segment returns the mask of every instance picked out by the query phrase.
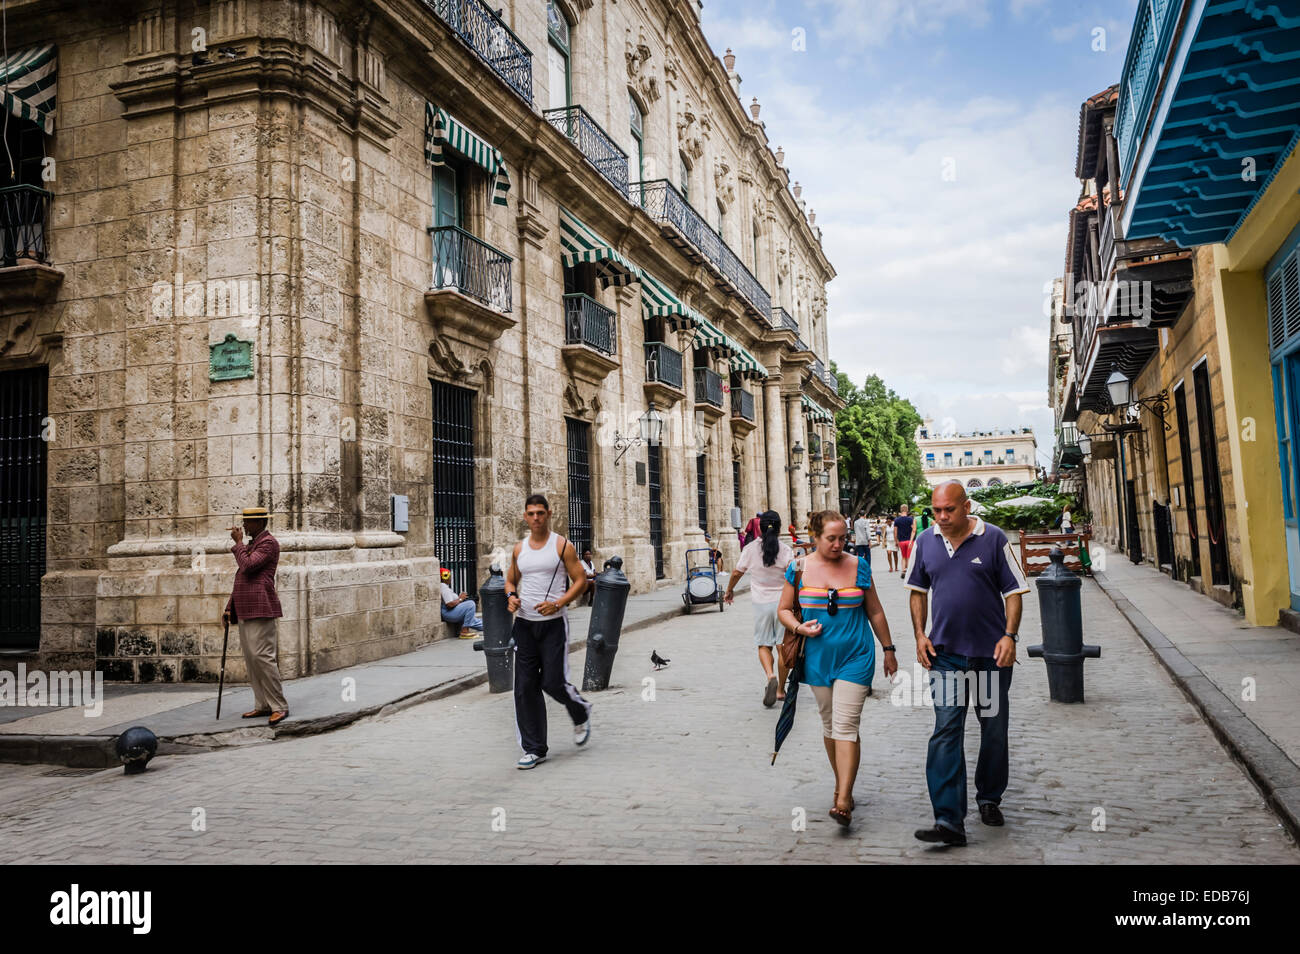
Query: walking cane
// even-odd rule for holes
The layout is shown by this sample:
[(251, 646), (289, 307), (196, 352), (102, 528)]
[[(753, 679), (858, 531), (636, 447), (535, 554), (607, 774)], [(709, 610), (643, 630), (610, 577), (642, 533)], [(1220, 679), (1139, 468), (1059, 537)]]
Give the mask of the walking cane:
[(221, 709), (222, 693), (224, 686), (224, 681), (229, 631), (230, 625), (228, 616), (223, 616), (224, 629), (223, 648), (219, 680), (219, 689), (216, 718), (220, 720)]

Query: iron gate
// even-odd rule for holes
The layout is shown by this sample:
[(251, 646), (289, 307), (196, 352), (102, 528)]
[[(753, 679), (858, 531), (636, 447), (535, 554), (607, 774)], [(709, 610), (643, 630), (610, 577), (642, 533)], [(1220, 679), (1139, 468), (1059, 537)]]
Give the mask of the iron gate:
[(737, 509), (741, 509), (741, 464), (739, 460), (733, 460), (732, 464), (733, 478), (733, 506)]
[(647, 460), (649, 503), (650, 540), (654, 553), (656, 579), (664, 579), (663, 524), (661, 489), (661, 469), (660, 446), (652, 444), (647, 447)]
[(473, 412), (475, 392), (439, 382), (432, 381), (433, 413), (432, 465), (435, 549), (440, 563), (451, 571), (450, 586), (457, 592), (476, 593), (476, 541), (474, 475)]
[(1226, 585), (1230, 583), (1228, 550), (1217, 440), (1212, 399), (1206, 364), (1202, 363), (1193, 371), (1193, 383), (1198, 421), (1198, 431), (1202, 468), (1202, 480), (1205, 492), (1206, 530), (1209, 541), (1211, 580), (1212, 585)]
[(697, 455), (697, 494), (698, 520), (700, 528), (707, 533), (708, 529), (707, 521), (708, 515), (706, 455)]
[(592, 514), (590, 460), (590, 425), (582, 421), (566, 418), (568, 467), (569, 515), (569, 536), (579, 555), (592, 546)]
[(46, 560), (46, 444), (41, 435), (47, 411), (47, 368), (41, 368), (0, 373), (0, 651), (34, 651), (39, 647), (41, 614), (40, 587)]

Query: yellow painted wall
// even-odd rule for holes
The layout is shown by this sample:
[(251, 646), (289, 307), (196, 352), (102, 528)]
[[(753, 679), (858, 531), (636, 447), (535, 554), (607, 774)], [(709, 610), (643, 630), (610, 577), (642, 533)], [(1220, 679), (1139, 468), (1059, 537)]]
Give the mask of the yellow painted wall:
[(1243, 610), (1251, 624), (1276, 625), (1280, 610), (1291, 605), (1283, 525), (1282, 492), (1275, 420), (1275, 405), (1269, 356), (1265, 266), (1300, 221), (1300, 155), (1294, 149), (1254, 209), (1228, 244), (1215, 246), (1213, 284), (1224, 385), (1225, 413), (1228, 421), (1233, 473), (1238, 477), (1232, 484), (1242, 535)]

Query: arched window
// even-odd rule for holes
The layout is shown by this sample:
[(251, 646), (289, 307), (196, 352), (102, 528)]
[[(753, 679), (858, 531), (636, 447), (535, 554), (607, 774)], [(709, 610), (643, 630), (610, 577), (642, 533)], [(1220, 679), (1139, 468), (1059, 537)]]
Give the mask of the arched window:
[(995, 477), (988, 480), (988, 485), (991, 489), (991, 487), (1001, 486), (1003, 482), (1000, 478)]
[(976, 478), (971, 478), (967, 483), (967, 488), (978, 488), (982, 487), (982, 482)]
[(718, 221), (717, 230), (719, 234), (725, 241), (726, 233), (726, 209), (721, 200), (717, 200), (717, 205)]
[(752, 269), (756, 274), (760, 269), (759, 246), (760, 232), (759, 223), (756, 217), (753, 225), (752, 244)]
[(629, 111), (630, 127), (635, 147), (635, 154), (633, 158), (635, 165), (633, 170), (636, 174), (636, 182), (644, 181), (644, 145), (643, 141), (644, 127), (644, 113), (634, 95), (629, 90)]
[(684, 153), (679, 153), (680, 166), (679, 181), (679, 186), (683, 199), (690, 203), (690, 179), (691, 167)]
[(571, 105), (572, 99), (570, 52), (570, 24), (565, 14), (553, 0), (547, 0), (549, 89), (550, 108), (563, 108)]

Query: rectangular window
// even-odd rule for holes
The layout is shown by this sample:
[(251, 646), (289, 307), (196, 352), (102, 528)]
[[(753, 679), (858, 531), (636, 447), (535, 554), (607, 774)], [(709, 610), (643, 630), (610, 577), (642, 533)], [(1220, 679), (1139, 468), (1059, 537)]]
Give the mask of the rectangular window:
[(951, 465), (953, 457), (952, 452), (944, 452), (944, 459), (945, 465)]
[(987, 462), (992, 462), (993, 456), (993, 451), (990, 449), (986, 449), (984, 452), (984, 457)]

